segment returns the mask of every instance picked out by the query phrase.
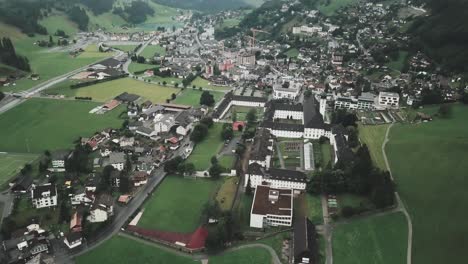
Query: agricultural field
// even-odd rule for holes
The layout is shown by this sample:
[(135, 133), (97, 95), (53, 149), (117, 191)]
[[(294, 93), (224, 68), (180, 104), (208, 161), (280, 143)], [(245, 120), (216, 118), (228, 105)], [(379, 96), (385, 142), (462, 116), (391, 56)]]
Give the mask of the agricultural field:
[(163, 56), (167, 53), (166, 52), (165, 48), (164, 48), (159, 45), (148, 45), (140, 54), (140, 56), (142, 56), (148, 59), (154, 57), (155, 53), (157, 53), (162, 56)]
[(209, 129), (208, 134), (205, 139), (201, 142), (196, 144), (194, 149), (192, 153), (187, 160), (187, 162), (192, 162), (195, 166), (196, 170), (201, 171), (207, 170), (211, 165), (211, 157), (215, 155), (219, 152), (222, 147), (224, 142), (221, 138), (222, 124), (220, 123), (216, 123)]
[(387, 129), (389, 125), (385, 124), (386, 125), (365, 125), (359, 124), (358, 129), (359, 133), (359, 137), (362, 143), (366, 144), (369, 150), (371, 158), (375, 165), (379, 168), (383, 170), (387, 170), (385, 162), (382, 151), (382, 146), (384, 142)]
[(263, 263), (266, 264), (272, 262), (272, 257), (270, 253), (266, 249), (256, 247), (258, 248), (248, 248), (231, 251), (226, 252), (220, 255), (210, 257), (209, 262), (211, 264), (236, 264), (240, 263), (245, 264), (259, 264)]
[(362, 219), (352, 220), (348, 223), (340, 224), (334, 228), (333, 237), (333, 257), (334, 263), (341, 264), (385, 264), (406, 263), (407, 239), (408, 230), (406, 220), (402, 213), (399, 212), (381, 216), (373, 216)]
[(225, 86), (221, 86), (213, 85), (207, 80), (204, 79), (200, 77), (198, 77), (190, 84), (196, 86), (196, 88), (202, 87), (203, 89), (216, 90), (222, 91), (226, 91), (230, 89), (230, 87)]
[(0, 153), (0, 186), (7, 182), (19, 172), (23, 168), (25, 164), (30, 163), (39, 157), (38, 155), (32, 154), (24, 154)]
[(144, 228), (175, 232), (189, 233), (194, 231), (200, 224), (202, 211), (204, 206), (215, 194), (220, 182), (209, 179), (191, 178), (184, 178), (180, 176), (171, 175), (166, 177), (161, 184), (152, 195), (152, 197), (145, 203), (143, 215), (137, 225)]
[[(466, 239), (468, 235), (467, 212), (465, 206), (468, 202), (468, 193), (466, 189), (468, 182), (467, 172), (468, 168), (468, 121), (468, 106), (453, 104), (452, 114), (450, 118), (443, 119), (437, 118), (432, 122), (416, 124), (399, 124), (392, 127), (389, 135), (390, 140), (386, 147), (386, 151), (398, 191), (410, 214), (413, 226), (413, 264), (432, 263), (457, 262), (461, 263), (468, 259), (468, 253), (466, 249)], [(424, 112), (432, 114), (437, 111), (438, 106), (424, 108)]]
[(8, 152), (33, 153), (41, 153), (46, 150), (53, 150), (72, 147), (75, 141), (81, 136), (89, 136), (98, 131), (105, 128), (111, 127), (120, 128), (123, 120), (118, 117), (124, 109), (121, 106), (106, 114), (102, 115), (89, 114), (89, 111), (98, 105), (97, 103), (76, 101), (68, 101), (45, 99), (29, 99), (29, 100), (6, 112), (0, 115), (0, 136), (2, 140), (0, 143), (0, 150)]
[(124, 78), (105, 82), (94, 85), (73, 89), (66, 85), (61, 85), (57, 88), (51, 88), (53, 93), (65, 95), (69, 97), (73, 97), (77, 96), (82, 97), (91, 97), (93, 101), (100, 102), (105, 102), (114, 98), (124, 92), (132, 93), (139, 95), (145, 99), (151, 100), (154, 103), (162, 103), (169, 99), (173, 93), (177, 93), (179, 90), (170, 87), (166, 87), (154, 84), (150, 84), (142, 81), (138, 81), (130, 78)]
[(77, 264), (98, 263), (108, 263), (121, 264), (130, 263), (153, 264), (163, 264), (167, 263), (176, 264), (182, 264), (201, 263), (195, 261), (188, 257), (181, 256), (147, 242), (118, 235), (117, 235), (90, 251), (76, 258), (75, 261)]
[(218, 191), (216, 198), (219, 204), (221, 209), (226, 211), (230, 209), (236, 193), (237, 188), (237, 184), (239, 180), (237, 177), (228, 177), (224, 179), (224, 183), (223, 183)]

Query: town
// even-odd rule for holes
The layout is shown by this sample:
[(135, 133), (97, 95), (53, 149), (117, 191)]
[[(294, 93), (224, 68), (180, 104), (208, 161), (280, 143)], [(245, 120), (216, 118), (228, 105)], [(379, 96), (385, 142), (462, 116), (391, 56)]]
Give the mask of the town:
[[(444, 70), (423, 50), (411, 51), (411, 36), (403, 29), (429, 11), (405, 1), (356, 1), (333, 10), (317, 7), (305, 1), (268, 1), (254, 9), (240, 8), (208, 13), (165, 6), (172, 13), (165, 23), (112, 26), (96, 25), (91, 31), (69, 32), (65, 26), (49, 37), (23, 36), (13, 41), (36, 51), (35, 56), (64, 56), (75, 67), (66, 66), (54, 75), (35, 67), (1, 76), (0, 123), (3, 129), (0, 157), (1, 263), (95, 263), (99, 262), (150, 263), (153, 257), (163, 263), (332, 263), (401, 263), (412, 260), (413, 227), (421, 233), (408, 190), (401, 186), (402, 169), (394, 169), (395, 163), (418, 160), (412, 153), (420, 148), (408, 143), (397, 156), (394, 134), (408, 127), (423, 128), (454, 120), (468, 102), (468, 90), (463, 75)], [(372, 238), (344, 232), (354, 221), (360, 221), (363, 230), (383, 221), (380, 216), (395, 225), (377, 228), (390, 233)], [(351, 250), (350, 235), (362, 240), (399, 239), (392, 248), (383, 250), (377, 245)], [(385, 261), (361, 260), (357, 252), (382, 250)], [(3, 36), (2, 50), (13, 46), (9, 36)], [(420, 132), (429, 141), (438, 129)], [(51, 57), (51, 64), (43, 63), (42, 67), (62, 67)], [(130, 10), (113, 8), (114, 15)], [(454, 138), (467, 138), (450, 131)]]

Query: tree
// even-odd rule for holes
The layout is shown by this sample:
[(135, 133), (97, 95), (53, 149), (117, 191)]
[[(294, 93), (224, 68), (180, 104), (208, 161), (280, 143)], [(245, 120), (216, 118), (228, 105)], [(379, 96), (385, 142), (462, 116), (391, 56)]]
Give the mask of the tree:
[(231, 117), (233, 122), (236, 122), (237, 120), (237, 111), (233, 108), (231, 112)]
[(246, 195), (251, 196), (253, 192), (252, 189), (250, 177), (249, 178), (247, 182), (247, 185), (245, 191)]
[(200, 124), (201, 123), (205, 125), (209, 128), (212, 127), (212, 126), (214, 123), (212, 118), (210, 117), (204, 117), (200, 120)]
[(5, 94), (1, 91), (0, 92), (0, 101), (5, 98)]
[(452, 111), (452, 106), (449, 104), (444, 104), (439, 107), (438, 114), (443, 118), (447, 118), (451, 117)]
[(171, 100), (175, 100), (176, 99), (176, 95), (177, 94), (173, 93), (171, 95)]
[(183, 162), (183, 158), (179, 156), (178, 156), (174, 158), (169, 160), (164, 163), (164, 171), (168, 173), (175, 173), (177, 170), (178, 169), (178, 165)]
[(111, 181), (110, 179), (112, 172), (116, 170), (112, 165), (108, 165), (104, 167), (102, 172), (101, 175), (101, 179), (99, 183), (97, 193), (108, 192), (110, 189), (111, 185)]
[(232, 139), (234, 135), (233, 131), (232, 126), (229, 125), (229, 126), (224, 127), (222, 131), (221, 132), (221, 138), (224, 140), (228, 140)]
[(218, 164), (218, 160), (216, 156), (212, 156), (210, 161), (212, 165), (217, 165)]
[(185, 173), (190, 176), (191, 174), (192, 176), (195, 172), (195, 165), (192, 163), (186, 163), (185, 166)]
[(206, 136), (208, 132), (208, 129), (206, 125), (200, 123), (195, 126), (190, 136), (190, 140), (191, 140), (196, 143), (201, 142)]
[(213, 106), (215, 102), (214, 97), (209, 91), (203, 91), (200, 98), (200, 105)]
[(247, 122), (252, 123), (256, 121), (257, 120), (257, 116), (256, 109), (252, 108), (253, 109), (250, 109), (246, 116), (246, 118)]
[(304, 97), (306, 98), (310, 98), (312, 95), (312, 94), (311, 90), (307, 89), (304, 93)]
[(211, 177), (211, 178), (216, 180), (220, 178), (221, 173), (223, 172), (224, 168), (218, 164), (215, 164), (211, 166), (209, 170), (209, 174)]
[(123, 194), (126, 194), (130, 192), (131, 187), (131, 183), (129, 177), (127, 175), (121, 174), (120, 178), (118, 179), (120, 180), (119, 185), (119, 192)]

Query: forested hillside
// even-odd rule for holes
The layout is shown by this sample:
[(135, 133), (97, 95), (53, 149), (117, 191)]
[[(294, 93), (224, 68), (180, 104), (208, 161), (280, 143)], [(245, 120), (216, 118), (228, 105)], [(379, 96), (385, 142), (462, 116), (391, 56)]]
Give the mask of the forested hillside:
[(424, 0), (427, 2), (426, 6), (430, 13), (429, 16), (421, 17), (415, 20), (409, 31), (415, 36), (414, 43), (415, 48), (421, 48), (433, 58), (441, 64), (451, 70), (462, 71), (468, 71), (468, 0)]

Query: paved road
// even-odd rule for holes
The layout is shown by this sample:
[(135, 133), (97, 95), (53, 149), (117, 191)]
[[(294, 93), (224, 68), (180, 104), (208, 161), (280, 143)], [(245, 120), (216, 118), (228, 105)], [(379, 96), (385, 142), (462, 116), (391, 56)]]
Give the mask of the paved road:
[[(149, 40), (144, 43), (143, 44), (135, 53), (136, 56), (140, 55), (143, 50), (157, 37), (155, 36), (149, 39)], [(129, 74), (130, 78), (131, 77), (134, 75), (130, 73), (128, 69), (129, 66), (132, 61), (131, 58), (128, 58), (126, 62), (125, 62), (123, 66), (123, 70), (124, 72)]]
[[(398, 193), (396, 191), (395, 194), (397, 201), (398, 207), (404, 214), (406, 218), (408, 225), (408, 238), (407, 245), (408, 243), (407, 254), (407, 264), (411, 264), (412, 262), (412, 251), (413, 231), (412, 222), (409, 214)], [(382, 151), (384, 159), (387, 169), (389, 172), (392, 179), (393, 180), (394, 180), (390, 165), (389, 164), (388, 159), (385, 150), (385, 148), (389, 140), (389, 133), (391, 128), (393, 127), (394, 123), (392, 123), (387, 129), (384, 142), (382, 145)]]

